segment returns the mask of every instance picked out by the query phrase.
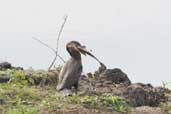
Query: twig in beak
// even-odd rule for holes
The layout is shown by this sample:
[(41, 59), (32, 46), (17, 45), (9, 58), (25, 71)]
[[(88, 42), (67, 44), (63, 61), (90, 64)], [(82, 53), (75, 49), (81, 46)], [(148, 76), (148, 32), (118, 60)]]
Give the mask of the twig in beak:
[(86, 50), (85, 46), (79, 46), (78, 48), (81, 53), (85, 55), (87, 54), (93, 58), (98, 62), (99, 62), (100, 65), (104, 67), (106, 67), (100, 60), (96, 58), (93, 54)]

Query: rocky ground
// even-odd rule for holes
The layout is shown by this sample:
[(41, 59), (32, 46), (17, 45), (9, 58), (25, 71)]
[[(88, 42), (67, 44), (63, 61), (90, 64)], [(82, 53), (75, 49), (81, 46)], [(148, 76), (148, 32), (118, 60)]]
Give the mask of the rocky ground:
[(58, 75), (61, 67), (56, 68), (56, 69), (51, 71), (37, 70), (36, 71), (32, 69), (24, 70), (20, 67), (12, 67), (11, 63), (6, 62), (0, 65), (0, 113), (5, 114), (118, 114), (122, 113), (129, 114), (171, 114), (171, 90), (167, 89), (163, 87), (154, 87), (150, 84), (136, 83), (132, 83), (128, 76), (122, 70), (117, 68), (113, 69), (100, 68), (94, 73), (89, 73), (81, 77), (80, 82), (78, 94), (74, 94), (73, 96), (64, 97), (59, 93), (55, 90), (57, 83)]

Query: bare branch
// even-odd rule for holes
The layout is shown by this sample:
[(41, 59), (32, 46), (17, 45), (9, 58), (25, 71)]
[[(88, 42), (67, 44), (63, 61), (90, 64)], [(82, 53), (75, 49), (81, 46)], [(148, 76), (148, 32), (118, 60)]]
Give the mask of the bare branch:
[[(37, 38), (35, 37), (33, 37), (31, 38), (37, 41), (41, 44), (53, 51), (56, 56), (56, 50), (51, 47), (47, 44), (43, 42)], [(58, 53), (57, 55), (61, 60), (62, 61), (65, 63), (65, 61)]]
[(57, 42), (55, 43), (57, 43), (56, 48), (56, 53), (58, 53), (59, 41), (61, 34), (63, 30), (65, 24), (67, 20), (68, 16), (67, 15), (64, 17), (64, 21), (62, 25), (57, 38)]
[(49, 71), (51, 68), (54, 64), (57, 58), (58, 54), (58, 52), (59, 40), (62, 32), (65, 24), (67, 20), (68, 16), (65, 16), (64, 21), (62, 25), (58, 34), (57, 40), (56, 51), (56, 55), (53, 60), (49, 67)]
[(41, 44), (50, 49), (55, 53), (56, 53), (55, 49), (54, 49), (47, 44), (43, 42), (35, 37), (33, 37), (31, 38), (37, 41)]

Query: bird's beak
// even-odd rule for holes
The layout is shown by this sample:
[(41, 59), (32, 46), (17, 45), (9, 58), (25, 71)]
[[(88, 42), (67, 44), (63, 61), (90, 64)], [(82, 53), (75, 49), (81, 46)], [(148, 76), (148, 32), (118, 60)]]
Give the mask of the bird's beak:
[(78, 46), (77, 48), (80, 53), (86, 56), (87, 53), (89, 55), (90, 52), (87, 50), (85, 46)]
[(94, 55), (87, 50), (85, 46), (78, 46), (77, 48), (81, 54), (82, 53), (84, 55), (88, 54), (88, 55), (92, 57), (99, 62), (101, 66), (105, 66), (106, 67), (102, 62), (97, 59)]

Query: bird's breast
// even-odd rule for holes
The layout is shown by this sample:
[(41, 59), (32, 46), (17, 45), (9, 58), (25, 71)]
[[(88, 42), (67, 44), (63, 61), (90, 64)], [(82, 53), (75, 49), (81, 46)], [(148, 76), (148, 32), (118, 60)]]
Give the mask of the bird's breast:
[[(76, 60), (72, 58), (68, 60), (66, 64), (67, 72), (78, 72), (78, 71), (80, 68), (81, 67), (82, 68), (82, 64), (81, 60)], [(81, 70), (82, 70), (82, 69), (81, 69)]]

